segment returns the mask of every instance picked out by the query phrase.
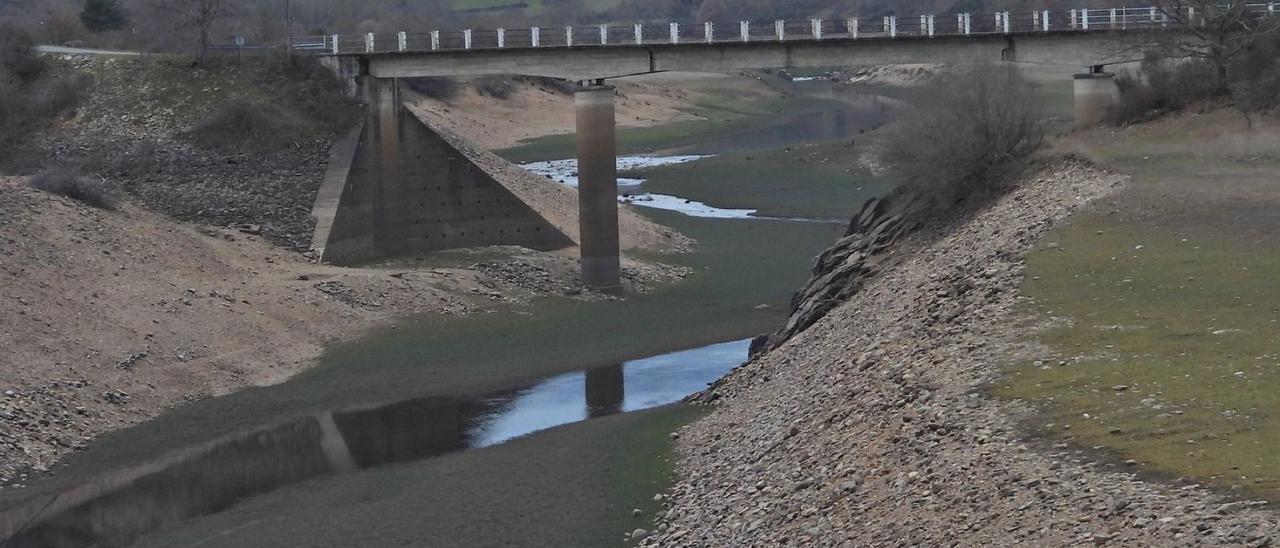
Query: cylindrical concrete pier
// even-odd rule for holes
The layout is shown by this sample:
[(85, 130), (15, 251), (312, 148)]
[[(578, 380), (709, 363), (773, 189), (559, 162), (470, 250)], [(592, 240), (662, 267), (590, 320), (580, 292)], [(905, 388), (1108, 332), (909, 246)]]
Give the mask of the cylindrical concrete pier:
[(612, 86), (599, 85), (580, 88), (575, 93), (577, 127), (581, 264), (583, 281), (589, 288), (606, 293), (621, 293), (621, 277), (618, 214), (614, 90)]
[(1074, 117), (1076, 127), (1081, 128), (1094, 126), (1106, 121), (1119, 102), (1119, 89), (1116, 83), (1114, 74), (1103, 72), (1091, 72), (1074, 75)]

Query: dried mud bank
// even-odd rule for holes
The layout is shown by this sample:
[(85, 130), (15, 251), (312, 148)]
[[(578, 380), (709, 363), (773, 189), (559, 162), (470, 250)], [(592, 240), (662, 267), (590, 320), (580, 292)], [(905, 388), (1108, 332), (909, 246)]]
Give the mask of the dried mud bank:
[(794, 338), (743, 367), (704, 396), (721, 403), (713, 413), (679, 432), (679, 481), (664, 497), (667, 508), (643, 543), (648, 546), (837, 545), (909, 546), (920, 545), (1269, 545), (1277, 535), (1277, 516), (1257, 503), (1223, 501), (1204, 488), (1147, 482), (1137, 478), (1131, 465), (1100, 462), (1060, 445), (1049, 448), (1019, 440), (1017, 424), (1033, 411), (1021, 403), (985, 398), (983, 388), (1000, 375), (1002, 366), (1034, 352), (1014, 326), (1021, 257), (1045, 230), (1082, 206), (1119, 186), (1124, 179), (1069, 159), (1035, 174), (1024, 184), (953, 230), (923, 229), (899, 241), (901, 261), (886, 268), (846, 302)]
[[(0, 483), (23, 482), (23, 473), (48, 471), (63, 454), (83, 447), (99, 434), (148, 420), (174, 405), (247, 387), (277, 383), (312, 365), (328, 342), (356, 337), (365, 329), (413, 314), (457, 316), (491, 309), (497, 304), (523, 304), (543, 294), (584, 300), (609, 298), (582, 290), (575, 256), (512, 248), (482, 251), (473, 265), (464, 252), (450, 269), (417, 262), (366, 268), (342, 268), (315, 264), (266, 240), (263, 235), (181, 223), (128, 202), (118, 211), (103, 211), (26, 187), (23, 178), (0, 178), (0, 348)], [(685, 276), (682, 268), (626, 261), (623, 274), (628, 291), (635, 292)]]

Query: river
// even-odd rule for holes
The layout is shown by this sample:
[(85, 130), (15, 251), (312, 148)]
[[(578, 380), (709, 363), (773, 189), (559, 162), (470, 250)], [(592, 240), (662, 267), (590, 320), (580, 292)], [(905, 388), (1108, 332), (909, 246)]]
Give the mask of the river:
[[(700, 214), (687, 206), (649, 212), (650, 216), (699, 240), (697, 253), (658, 258), (692, 268), (686, 281), (619, 301), (589, 302), (547, 299), (528, 307), (456, 319), (412, 318), (329, 349), (318, 366), (280, 385), (247, 390), (178, 407), (152, 421), (101, 437), (88, 450), (69, 455), (56, 474), (0, 491), (0, 530), (5, 546), (254, 545), (476, 544), (516, 538), (516, 543), (598, 544), (633, 525), (630, 508), (657, 510), (650, 498), (671, 468), (660, 456), (667, 444), (663, 410), (610, 424), (615, 417), (674, 404), (745, 362), (750, 336), (769, 330), (784, 318), (791, 291), (805, 279), (811, 258), (840, 234), (841, 226), (734, 215)], [(744, 147), (768, 147), (814, 137), (807, 126), (837, 127), (836, 138), (857, 134), (866, 124), (827, 123), (853, 115), (833, 114), (779, 124), (776, 135), (740, 140)], [(623, 168), (638, 177), (654, 163), (696, 163), (726, 145), (711, 140), (685, 152), (681, 161), (651, 158)], [(413, 502), (404, 503), (406, 485), (421, 485)], [(428, 521), (405, 518), (400, 512), (432, 516)], [(623, 186), (643, 190), (643, 181)]]

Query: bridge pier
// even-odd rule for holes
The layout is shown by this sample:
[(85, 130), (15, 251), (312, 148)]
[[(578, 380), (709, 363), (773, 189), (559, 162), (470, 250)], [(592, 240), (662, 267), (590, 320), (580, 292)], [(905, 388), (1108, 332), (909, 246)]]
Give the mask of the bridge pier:
[(615, 118), (615, 88), (599, 81), (578, 89), (575, 94), (577, 133), (579, 216), (582, 280), (589, 288), (606, 293), (618, 294), (622, 292), (618, 217)]
[(1096, 66), (1091, 68), (1090, 72), (1074, 75), (1074, 119), (1076, 127), (1081, 128), (1095, 126), (1105, 121), (1119, 103), (1119, 89), (1116, 83), (1115, 74), (1103, 72), (1101, 66)]

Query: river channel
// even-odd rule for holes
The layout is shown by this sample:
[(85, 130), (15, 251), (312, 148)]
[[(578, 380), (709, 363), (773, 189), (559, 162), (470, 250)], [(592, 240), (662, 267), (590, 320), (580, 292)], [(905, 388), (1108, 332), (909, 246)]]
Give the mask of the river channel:
[[(791, 292), (805, 280), (812, 258), (842, 232), (839, 225), (723, 215), (701, 215), (672, 208), (643, 210), (647, 215), (698, 240), (696, 253), (646, 257), (691, 268), (687, 280), (622, 300), (588, 302), (558, 299), (461, 318), (410, 318), (329, 348), (317, 366), (280, 385), (247, 390), (178, 407), (149, 422), (105, 436), (67, 458), (54, 474), (0, 490), (1, 546), (475, 545), (508, 544), (601, 545), (637, 525), (631, 510), (655, 511), (652, 497), (670, 472), (667, 433), (685, 417), (675, 404), (745, 362), (750, 337), (774, 328), (785, 316)], [(879, 122), (861, 111), (791, 120), (740, 143), (747, 147), (774, 147), (807, 140), (847, 138)], [(722, 153), (722, 144), (710, 142), (678, 152), (693, 159)], [(628, 169), (628, 176), (643, 177), (644, 165)]]

